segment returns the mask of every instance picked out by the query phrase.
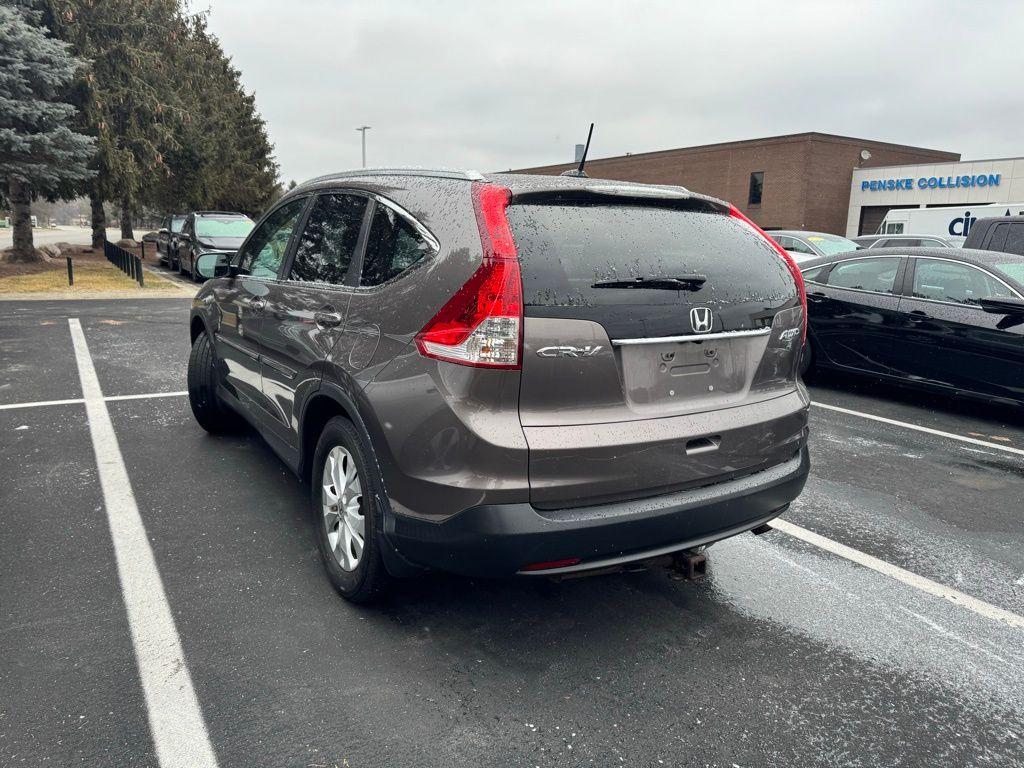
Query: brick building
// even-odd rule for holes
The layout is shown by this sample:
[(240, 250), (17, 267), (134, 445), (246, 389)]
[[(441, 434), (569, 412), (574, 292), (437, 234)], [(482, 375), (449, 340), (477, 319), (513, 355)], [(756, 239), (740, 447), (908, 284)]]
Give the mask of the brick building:
[[(729, 201), (734, 204), (761, 226), (815, 230), (843, 234), (847, 231), (852, 175), (855, 169), (959, 160), (960, 154), (882, 142), (812, 132), (604, 158), (587, 159), (586, 170), (590, 177), (682, 186)], [(569, 163), (518, 170), (525, 173), (557, 174), (576, 165)]]

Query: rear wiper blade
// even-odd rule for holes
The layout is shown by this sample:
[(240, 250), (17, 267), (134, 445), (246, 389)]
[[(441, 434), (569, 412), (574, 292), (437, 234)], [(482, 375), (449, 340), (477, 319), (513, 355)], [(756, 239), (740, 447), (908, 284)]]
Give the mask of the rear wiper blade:
[(609, 280), (599, 281), (592, 284), (592, 288), (634, 288), (672, 290), (698, 290), (707, 280), (707, 276), (698, 274), (670, 277), (640, 277), (629, 279)]

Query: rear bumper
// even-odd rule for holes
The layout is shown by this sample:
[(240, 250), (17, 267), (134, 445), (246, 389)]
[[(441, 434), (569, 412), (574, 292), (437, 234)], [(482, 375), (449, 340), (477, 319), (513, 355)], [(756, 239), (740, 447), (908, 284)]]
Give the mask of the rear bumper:
[(750, 475), (705, 487), (639, 500), (560, 510), (539, 510), (527, 503), (473, 506), (439, 523), (393, 514), (385, 521), (385, 535), (394, 552), (407, 563), (472, 576), (502, 577), (519, 573), (524, 566), (580, 557), (580, 564), (554, 570), (529, 571), (530, 575), (597, 568), (651, 557), (716, 541), (754, 528), (779, 515), (802, 490), (810, 467), (806, 444), (790, 460)]

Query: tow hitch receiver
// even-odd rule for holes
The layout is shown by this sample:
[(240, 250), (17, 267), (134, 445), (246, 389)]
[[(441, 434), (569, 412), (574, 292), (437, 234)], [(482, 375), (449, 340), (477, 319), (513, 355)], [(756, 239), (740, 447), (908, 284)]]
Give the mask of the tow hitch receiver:
[(673, 560), (673, 565), (675, 570), (686, 579), (692, 581), (698, 581), (704, 578), (707, 573), (707, 557), (704, 551), (685, 550), (674, 555)]

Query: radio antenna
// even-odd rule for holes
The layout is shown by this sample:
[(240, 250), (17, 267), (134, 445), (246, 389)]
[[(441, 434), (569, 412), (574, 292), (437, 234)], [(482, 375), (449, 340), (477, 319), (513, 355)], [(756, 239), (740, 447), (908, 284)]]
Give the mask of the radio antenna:
[(588, 177), (584, 170), (594, 127), (593, 121), (590, 125), (585, 146), (577, 169), (571, 169), (563, 172), (559, 175), (573, 177)]

